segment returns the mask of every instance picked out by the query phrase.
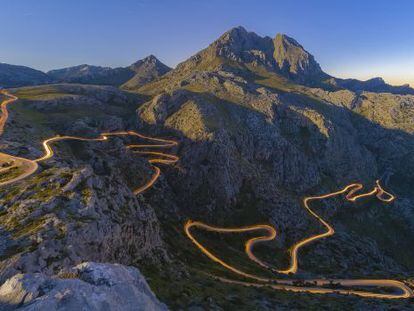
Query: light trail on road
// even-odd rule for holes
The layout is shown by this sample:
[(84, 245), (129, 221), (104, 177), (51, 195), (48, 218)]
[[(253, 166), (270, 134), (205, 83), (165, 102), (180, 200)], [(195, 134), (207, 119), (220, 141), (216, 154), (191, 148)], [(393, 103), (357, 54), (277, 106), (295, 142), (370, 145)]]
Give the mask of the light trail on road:
[[(189, 239), (209, 258), (227, 269), (240, 276), (252, 279), (262, 283), (255, 283), (232, 280), (220, 277), (214, 277), (223, 282), (253, 287), (268, 287), (280, 290), (325, 294), (329, 293), (350, 294), (357, 295), (362, 297), (394, 299), (399, 298), (409, 298), (414, 296), (413, 290), (402, 282), (396, 280), (342, 279), (310, 279), (304, 280), (265, 278), (239, 270), (219, 258), (202, 245), (191, 233), (191, 228), (198, 227), (210, 231), (230, 233), (235, 232), (267, 231), (267, 235), (251, 238), (245, 244), (245, 251), (250, 259), (265, 268), (284, 274), (292, 274), (297, 272), (297, 254), (300, 248), (314, 241), (334, 234), (334, 229), (310, 208), (308, 203), (313, 200), (319, 200), (335, 196), (349, 191), (345, 198), (350, 201), (354, 202), (358, 199), (376, 194), (377, 198), (384, 202), (391, 202), (396, 198), (390, 193), (385, 191), (377, 179), (376, 186), (372, 191), (357, 195), (353, 195), (364, 187), (360, 184), (352, 184), (339, 191), (324, 195), (311, 197), (306, 197), (303, 201), (306, 210), (326, 227), (327, 231), (303, 240), (295, 244), (291, 251), (291, 262), (289, 268), (284, 270), (275, 269), (259, 259), (254, 255), (252, 250), (255, 244), (271, 241), (276, 238), (276, 230), (271, 226), (263, 224), (238, 228), (222, 228), (210, 226), (199, 222), (188, 221), (185, 225), (185, 232)], [(54, 153), (51, 144), (63, 140), (94, 141), (107, 141), (109, 136), (120, 136), (124, 135), (135, 136), (145, 140), (149, 140), (157, 144), (133, 144), (127, 145), (127, 149), (133, 149), (133, 153), (150, 156), (148, 161), (154, 169), (154, 173), (149, 181), (142, 186), (134, 190), (134, 194), (139, 194), (152, 187), (159, 177), (162, 170), (154, 163), (163, 164), (173, 164), (179, 161), (179, 157), (175, 155), (152, 151), (140, 151), (134, 149), (143, 148), (170, 148), (178, 145), (177, 141), (146, 136), (133, 131), (122, 131), (118, 132), (103, 132), (98, 138), (89, 138), (73, 136), (56, 136), (43, 141), (44, 155), (34, 160), (16, 157), (0, 152), (0, 159), (12, 160), (16, 163), (20, 163), (23, 168), (23, 173), (17, 177), (0, 183), (0, 187), (23, 179), (35, 173), (38, 167), (38, 162), (45, 161), (53, 157)], [(335, 289), (320, 287), (332, 285), (332, 282), (347, 287), (387, 287), (400, 290), (402, 294), (385, 294), (359, 290)], [(2, 114), (0, 118), (0, 136), (4, 131), (4, 127), (8, 117), (7, 106), (17, 100), (16, 96), (10, 94), (5, 91), (1, 93), (10, 98), (2, 102), (1, 107)], [(296, 286), (297, 282), (306, 282), (313, 283), (316, 287), (304, 286)], [(2, 169), (3, 172), (19, 165), (15, 164), (11, 167)]]
[[(298, 242), (291, 248), (290, 255), (290, 264), (288, 268), (283, 270), (278, 270), (264, 262), (255, 256), (253, 252), (253, 248), (256, 244), (270, 241), (276, 238), (277, 233), (274, 227), (264, 224), (255, 225), (237, 228), (225, 228), (208, 225), (201, 222), (188, 220), (184, 226), (184, 230), (186, 235), (196, 246), (204, 254), (213, 261), (230, 271), (242, 277), (252, 279), (261, 283), (255, 283), (232, 280), (225, 278), (213, 276), (223, 282), (256, 287), (268, 287), (276, 289), (298, 292), (305, 292), (319, 294), (337, 293), (364, 297), (388, 299), (409, 298), (414, 297), (413, 291), (409, 286), (398, 280), (378, 279), (307, 279), (303, 280), (295, 279), (289, 279), (267, 278), (245, 272), (229, 264), (214, 254), (204, 246), (195, 238), (191, 232), (191, 228), (200, 228), (209, 231), (223, 233), (238, 233), (256, 231), (266, 231), (267, 234), (247, 240), (245, 244), (245, 251), (249, 259), (262, 267), (277, 273), (284, 274), (295, 274), (298, 269), (298, 252), (304, 246), (317, 240), (331, 236), (335, 233), (334, 228), (310, 208), (309, 203), (315, 200), (322, 200), (346, 193), (345, 198), (352, 203), (359, 199), (375, 195), (380, 200), (387, 203), (391, 202), (396, 198), (390, 193), (385, 191), (377, 180), (376, 185), (372, 191), (360, 194), (355, 194), (363, 188), (362, 184), (357, 183), (351, 184), (338, 191), (318, 196), (304, 197), (303, 204), (308, 213), (314, 217), (326, 228), (325, 232), (304, 239)], [(400, 291), (400, 294), (375, 293), (370, 291), (332, 288), (322, 287), (320, 286), (328, 286), (333, 284), (337, 284), (346, 287), (381, 287), (392, 288)], [(298, 282), (313, 283), (316, 286), (297, 286)]]
[[(18, 181), (27, 177), (33, 174), (38, 168), (37, 163), (28, 159), (23, 158), (15, 156), (0, 152), (0, 160), (6, 162), (15, 162), (14, 167), (22, 168), (23, 173), (16, 177), (7, 180), (2, 182), (0, 182), (0, 186), (4, 186)], [(17, 97), (11, 94), (4, 90), (3, 89), (0, 93), (1, 94), (9, 98), (3, 101), (0, 108), (1, 112), (0, 121), (0, 137), (4, 132), (4, 128), (9, 116), (7, 107), (18, 99)]]
[[(180, 159), (176, 155), (153, 151), (140, 151), (135, 149), (160, 148), (170, 148), (179, 145), (176, 141), (167, 139), (150, 137), (133, 131), (118, 131), (116, 132), (102, 132), (99, 137), (93, 138), (89, 138), (74, 136), (62, 136), (58, 135), (47, 139), (42, 142), (44, 152), (43, 156), (33, 160), (17, 157), (2, 153), (0, 153), (0, 160), (5, 159), (4, 161), (14, 160), (17, 163), (21, 163), (23, 170), (22, 174), (12, 179), (0, 182), (0, 186), (8, 185), (28, 177), (36, 172), (38, 168), (38, 162), (46, 161), (54, 156), (54, 152), (51, 145), (59, 141), (70, 140), (94, 142), (107, 141), (112, 136), (131, 136), (154, 142), (154, 144), (132, 144), (125, 146), (129, 149), (132, 149), (132, 153), (150, 156), (148, 160), (154, 171), (154, 173), (148, 182), (134, 190), (133, 193), (137, 195), (152, 187), (159, 177), (161, 173), (161, 169), (155, 163), (170, 165), (176, 163)], [(4, 127), (9, 116), (7, 106), (12, 103), (18, 100), (19, 98), (5, 91), (0, 92), (9, 99), (3, 101), (1, 105), (2, 114), (0, 118), (0, 136), (4, 131)], [(5, 171), (11, 168), (7, 168), (0, 171)]]
[(8, 119), (8, 115), (9, 117), (7, 106), (12, 103), (16, 101), (18, 99), (17, 97), (13, 95), (8, 93), (8, 92), (3, 90), (0, 93), (1, 94), (7, 97), (9, 97), (9, 99), (4, 100), (1, 105), (1, 111), (2, 113), (0, 119), (0, 136), (2, 135), (4, 131), (4, 127)]

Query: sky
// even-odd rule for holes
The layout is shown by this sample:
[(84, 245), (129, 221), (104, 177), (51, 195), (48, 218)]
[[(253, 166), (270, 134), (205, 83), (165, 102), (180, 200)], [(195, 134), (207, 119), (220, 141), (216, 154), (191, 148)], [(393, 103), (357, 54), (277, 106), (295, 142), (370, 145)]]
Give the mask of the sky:
[(278, 33), (284, 33), (294, 38), (313, 54), (325, 72), (338, 77), (365, 79), (380, 76), (393, 85), (409, 83), (414, 87), (414, 0), (348, 0), (344, 1), (324, 0), (283, 1), (273, 0), (59, 0), (0, 0), (0, 62), (30, 66), (43, 71), (86, 63), (103, 66), (126, 66), (150, 54), (154, 54), (162, 61), (172, 67), (205, 47), (230, 28), (241, 25), (250, 31), (273, 37)]

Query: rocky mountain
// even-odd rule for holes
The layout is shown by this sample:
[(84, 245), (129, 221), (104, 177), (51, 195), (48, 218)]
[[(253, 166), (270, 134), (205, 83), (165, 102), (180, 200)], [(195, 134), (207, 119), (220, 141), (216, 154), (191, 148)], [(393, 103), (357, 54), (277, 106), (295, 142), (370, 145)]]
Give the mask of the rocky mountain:
[(13, 65), (2, 63), (0, 63), (0, 87), (6, 88), (24, 86), (32, 85), (45, 84), (49, 83), (52, 81), (50, 77), (44, 73), (40, 71), (28, 67), (22, 66)]
[[(367, 83), (336, 79), (324, 73), (312, 55), (293, 39), (283, 35), (263, 38), (238, 26), (228, 31), (206, 48), (168, 72), (141, 86), (140, 82), (130, 87), (136, 94), (108, 86), (92, 86), (67, 84), (15, 89), (11, 91), (21, 99), (10, 107), (10, 116), (2, 138), (3, 152), (29, 158), (36, 158), (42, 154), (42, 140), (58, 134), (97, 137), (101, 131), (135, 130), (153, 136), (173, 139), (179, 144), (168, 151), (179, 156), (178, 163), (160, 165), (161, 175), (152, 187), (138, 196), (133, 195), (133, 188), (151, 179), (154, 169), (143, 154), (136, 154), (125, 145), (143, 142), (124, 137), (112, 138), (110, 142), (56, 142), (54, 157), (41, 164), (39, 173), (12, 186), (0, 188), (1, 257), (0, 278), (5, 281), (17, 274), (43, 273), (41, 278), (47, 278), (87, 261), (119, 263), (138, 267), (159, 299), (173, 309), (202, 309), (229, 310), (238, 308), (272, 310), (276, 304), (282, 310), (322, 308), (371, 310), (411, 308), (409, 300), (382, 300), (333, 295), (317, 295), (247, 287), (221, 282), (210, 275), (235, 278), (197, 250), (184, 234), (183, 227), (188, 218), (223, 227), (239, 227), (265, 223), (274, 226), (277, 232), (276, 241), (257, 246), (257, 254), (276, 267), (286, 267), (290, 257), (290, 248), (295, 243), (324, 229), (304, 208), (301, 201), (304, 196), (330, 193), (358, 180), (371, 190), (377, 179), (398, 198), (388, 205), (373, 197), (353, 203), (339, 197), (315, 203), (314, 209), (335, 228), (335, 235), (313, 243), (300, 251), (298, 278), (388, 278), (402, 280), (411, 285), (414, 268), (414, 193), (411, 186), (414, 181), (414, 96), (394, 88), (384, 93), (384, 83), (376, 79)], [(211, 232), (196, 232), (197, 236), (210, 249), (238, 267), (256, 273), (270, 273), (254, 266), (244, 252), (244, 242), (251, 237), (246, 234), (225, 235)], [(138, 73), (160, 67), (152, 59), (136, 65)], [(47, 298), (61, 289), (60, 281), (55, 282)]]
[(102, 85), (109, 85), (118, 86), (123, 85), (126, 89), (139, 87), (161, 76), (170, 70), (170, 68), (162, 63), (154, 56), (151, 55), (127, 67), (114, 68), (86, 65), (87, 64), (82, 65), (49, 71), (47, 74), (56, 82), (89, 84)]
[(155, 56), (151, 55), (129, 66), (129, 68), (136, 73), (132, 78), (122, 85), (122, 88), (127, 89), (135, 89), (140, 87), (147, 83), (148, 83), (160, 77), (170, 71), (172, 69), (167, 66), (161, 62), (160, 62)]
[(407, 85), (403, 86), (394, 86), (387, 84), (380, 78), (363, 81), (355, 79), (341, 79), (333, 77), (323, 71), (312, 55), (307, 51), (295, 40), (284, 34), (277, 34), (273, 39), (269, 37), (261, 37), (253, 32), (249, 32), (242, 27), (237, 27), (228, 31), (206, 48), (189, 59), (178, 65), (171, 75), (178, 76), (191, 75), (194, 71), (215, 70), (222, 68), (235, 72), (242, 67), (249, 72), (257, 70), (264, 70), (295, 83), (310, 86), (323, 88), (331, 91), (344, 89), (348, 89), (357, 92), (365, 91), (380, 92), (388, 92), (398, 94), (414, 94), (414, 90)]
[(285, 75), (289, 78), (299, 82), (308, 82), (320, 79), (327, 78), (327, 74), (324, 73), (321, 68), (312, 55), (308, 52), (295, 40), (283, 34), (277, 34), (273, 41), (274, 47), (273, 56), (276, 62), (277, 67), (281, 73)]
[[(338, 228), (334, 236), (303, 252), (300, 263), (307, 272), (338, 277), (354, 277), (365, 275), (410, 276), (414, 263), (409, 245), (414, 242), (413, 193), (407, 186), (414, 181), (411, 168), (414, 164), (410, 156), (414, 151), (413, 125), (414, 99), (413, 95), (391, 94), (399, 90), (392, 87), (392, 93), (377, 93), (384, 84), (374, 80), (363, 86), (372, 91), (354, 90), (346, 84), (334, 87), (325, 82), (331, 78), (321, 70), (314, 58), (292, 39), (279, 35), (274, 39), (262, 37), (238, 27), (229, 31), (205, 49), (179, 65), (161, 78), (138, 89), (137, 92), (153, 96), (152, 100), (139, 107), (138, 118), (143, 129), (151, 128), (168, 130), (181, 138), (180, 165), (176, 173), (168, 176), (169, 185), (176, 197), (174, 204), (182, 217), (203, 221), (217, 226), (234, 227), (259, 223), (269, 223), (279, 230), (276, 246), (267, 248), (267, 253), (279, 253), (281, 258), (265, 257), (277, 266), (285, 265), (290, 254), (286, 251), (293, 243), (321, 229), (302, 207), (300, 198), (308, 194), (326, 193), (358, 180), (370, 187), (378, 177), (400, 198), (390, 208), (373, 200), (355, 207), (341, 200), (329, 205), (324, 203), (322, 213)], [(223, 241), (215, 243), (209, 240), (216, 250), (232, 247)], [(172, 202), (160, 201), (160, 205), (169, 206)], [(388, 224), (385, 232), (378, 223)], [(399, 235), (406, 236), (407, 240), (397, 239)], [(241, 249), (237, 258), (244, 257)], [(200, 270), (205, 266), (194, 263)]]

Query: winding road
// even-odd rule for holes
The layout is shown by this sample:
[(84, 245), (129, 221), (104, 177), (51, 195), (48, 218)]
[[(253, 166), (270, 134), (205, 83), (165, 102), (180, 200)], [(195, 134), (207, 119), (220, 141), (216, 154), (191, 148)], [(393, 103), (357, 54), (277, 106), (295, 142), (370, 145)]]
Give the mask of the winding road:
[[(288, 268), (282, 270), (276, 269), (258, 258), (253, 254), (253, 249), (256, 244), (270, 241), (276, 238), (277, 234), (275, 228), (269, 225), (263, 224), (237, 228), (225, 228), (208, 225), (201, 222), (188, 220), (184, 227), (185, 234), (202, 253), (212, 260), (238, 276), (256, 281), (252, 282), (239, 281), (221, 277), (212, 276), (223, 282), (236, 284), (253, 287), (269, 287), (275, 289), (299, 292), (304, 292), (321, 294), (336, 293), (350, 295), (357, 295), (363, 297), (389, 299), (409, 298), (414, 297), (414, 292), (409, 286), (399, 280), (381, 279), (308, 279), (303, 280), (295, 279), (288, 279), (268, 278), (245, 272), (233, 266), (221, 259), (210, 251), (197, 240), (192, 233), (192, 228), (198, 228), (209, 231), (223, 233), (239, 233), (255, 231), (266, 232), (266, 234), (247, 240), (245, 244), (245, 252), (250, 260), (264, 268), (280, 274), (295, 274), (298, 269), (298, 253), (301, 248), (317, 240), (331, 236), (335, 233), (334, 228), (326, 221), (310, 208), (310, 202), (345, 194), (345, 198), (349, 201), (354, 202), (359, 199), (375, 195), (380, 200), (387, 203), (391, 202), (396, 198), (391, 194), (383, 189), (377, 179), (376, 186), (370, 191), (365, 193), (355, 194), (363, 188), (362, 184), (357, 183), (351, 184), (338, 191), (318, 196), (306, 197), (303, 200), (303, 205), (309, 214), (315, 218), (325, 227), (326, 231), (304, 239), (294, 244), (290, 251), (290, 264)], [(332, 284), (339, 285), (343, 287), (383, 287), (393, 289), (399, 291), (399, 293), (377, 293), (371, 291), (333, 288), (329, 288)], [(313, 286), (301, 286), (297, 284), (305, 282)]]
[[(0, 163), (10, 162), (15, 163), (11, 166), (22, 171), (18, 176), (8, 179), (5, 181), (0, 182), (0, 186), (4, 186), (18, 181), (23, 179), (33, 174), (38, 168), (38, 164), (31, 160), (15, 156), (0, 152)], [(9, 98), (2, 102), (0, 107), (1, 111), (0, 122), (0, 137), (4, 132), (4, 128), (9, 116), (7, 107), (18, 99), (16, 96), (9, 94), (7, 91), (3, 90), (0, 93), (4, 96)], [(12, 169), (12, 167), (7, 168), (2, 170), (1, 174)]]
[[(354, 202), (359, 199), (374, 195), (383, 202), (390, 202), (394, 200), (394, 196), (383, 189), (377, 180), (376, 185), (372, 191), (360, 194), (355, 194), (364, 187), (357, 183), (349, 185), (339, 191), (323, 195), (304, 198), (303, 203), (308, 213), (314, 217), (326, 228), (325, 232), (310, 237), (298, 242), (292, 248), (289, 268), (282, 270), (278, 270), (256, 257), (253, 252), (254, 246), (259, 243), (268, 242), (275, 239), (277, 234), (275, 229), (269, 225), (263, 224), (237, 228), (223, 228), (211, 226), (201, 222), (189, 220), (184, 227), (185, 233), (190, 240), (209, 258), (235, 274), (254, 281), (252, 282), (233, 280), (227, 278), (212, 276), (223, 282), (252, 287), (265, 287), (282, 290), (323, 294), (333, 293), (358, 295), (362, 297), (390, 299), (407, 298), (414, 297), (413, 290), (401, 281), (384, 279), (308, 279), (304, 280), (294, 279), (288, 279), (266, 278), (242, 271), (225, 262), (202, 245), (193, 235), (191, 231), (194, 228), (199, 228), (209, 231), (225, 233), (235, 233), (257, 231), (264, 231), (268, 234), (249, 239), (245, 244), (245, 251), (250, 260), (267, 269), (280, 274), (293, 274), (297, 272), (298, 266), (298, 252), (303, 246), (320, 239), (334, 235), (333, 227), (310, 208), (309, 203), (315, 200), (320, 200), (347, 193), (344, 197), (349, 201)], [(28, 177), (37, 171), (39, 162), (49, 160), (54, 154), (51, 144), (64, 140), (93, 141), (106, 141), (111, 136), (132, 136), (155, 143), (153, 144), (132, 144), (125, 146), (136, 154), (148, 156), (148, 161), (154, 169), (154, 173), (148, 182), (134, 190), (134, 194), (139, 194), (152, 187), (159, 177), (162, 170), (155, 164), (174, 164), (179, 160), (178, 156), (161, 152), (144, 150), (154, 148), (170, 148), (178, 145), (177, 141), (145, 136), (134, 131), (121, 131), (117, 132), (104, 132), (95, 138), (88, 138), (73, 136), (54, 136), (43, 141), (44, 154), (39, 158), (32, 160), (9, 155), (4, 153), (0, 153), (0, 162), (7, 162), (14, 163), (10, 166), (0, 169), (1, 174), (15, 168), (20, 169), (21, 173), (16, 177), (0, 182), (0, 186), (11, 184)], [(14, 102), (19, 98), (5, 91), (0, 92), (8, 98), (1, 103), (0, 132), (1, 137), (8, 118), (8, 105)], [(384, 287), (397, 290), (401, 293), (378, 293), (356, 289), (347, 289), (329, 288), (333, 283), (345, 287)], [(304, 282), (313, 286), (297, 285)]]
[[(156, 164), (171, 164), (175, 163), (180, 159), (175, 155), (166, 153), (151, 151), (142, 151), (136, 149), (159, 148), (170, 148), (178, 145), (177, 141), (165, 139), (149, 137), (133, 131), (119, 131), (115, 132), (102, 132), (99, 137), (93, 138), (89, 138), (73, 136), (62, 136), (58, 135), (47, 139), (42, 142), (44, 153), (41, 157), (33, 160), (18, 157), (10, 155), (4, 153), (0, 153), (0, 162), (9, 162), (13, 161), (13, 167), (21, 170), (21, 173), (16, 177), (0, 182), (0, 186), (3, 186), (14, 183), (28, 177), (36, 172), (38, 168), (38, 162), (46, 161), (54, 156), (54, 152), (51, 144), (64, 140), (91, 141), (106, 141), (112, 136), (132, 136), (137, 138), (154, 142), (154, 144), (132, 144), (125, 146), (129, 149), (132, 149), (132, 152), (140, 155), (149, 156), (148, 162), (150, 163), (154, 171), (154, 173), (148, 182), (134, 190), (133, 193), (137, 195), (152, 187), (160, 176), (161, 170)], [(5, 125), (9, 116), (7, 106), (19, 99), (6, 91), (0, 92), (9, 99), (2, 101), (1, 108), (2, 114), (0, 118), (0, 136), (3, 134)], [(12, 168), (8, 167), (0, 170), (0, 173), (4, 172)]]

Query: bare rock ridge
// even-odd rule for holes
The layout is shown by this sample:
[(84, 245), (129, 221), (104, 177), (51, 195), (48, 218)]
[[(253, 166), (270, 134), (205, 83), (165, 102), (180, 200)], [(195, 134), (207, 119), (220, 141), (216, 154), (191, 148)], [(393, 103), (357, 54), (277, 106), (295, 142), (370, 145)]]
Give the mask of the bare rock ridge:
[(226, 32), (217, 40), (204, 50), (178, 66), (176, 70), (192, 70), (198, 67), (205, 68), (212, 68), (216, 65), (225, 63), (229, 61), (245, 65), (262, 66), (269, 70), (282, 75), (299, 82), (305, 82), (315, 78), (329, 77), (322, 70), (312, 55), (293, 39), (283, 34), (277, 34), (275, 38), (265, 37), (261, 37), (253, 32), (249, 32), (242, 27), (236, 27)]
[(283, 34), (278, 34), (273, 41), (274, 45), (274, 53), (273, 55), (279, 70), (284, 74), (293, 79), (301, 82), (305, 82), (311, 79), (317, 79), (326, 78), (328, 75), (323, 72), (319, 64), (315, 60), (313, 56), (308, 52), (295, 40)]
[(167, 76), (175, 80), (182, 80), (190, 76), (196, 71), (211, 71), (223, 69), (237, 73), (241, 66), (254, 71), (263, 69), (296, 83), (318, 87), (323, 87), (330, 90), (348, 89), (356, 91), (388, 92), (402, 94), (414, 94), (414, 90), (408, 86), (392, 86), (380, 81), (376, 78), (366, 81), (362, 81), (354, 79), (341, 79), (333, 77), (323, 71), (312, 54), (307, 51), (294, 39), (284, 34), (277, 34), (273, 39), (267, 36), (262, 37), (240, 26), (231, 29), (223, 34), (206, 48), (178, 65), (175, 69), (169, 72)]
[(133, 310), (166, 311), (167, 307), (158, 300), (137, 268), (124, 266), (116, 264), (106, 264), (86, 262), (76, 266), (69, 271), (51, 277), (40, 273), (26, 274), (18, 274), (7, 280), (0, 288), (0, 310), (4, 311), (17, 309), (29, 311), (40, 310), (88, 310), (92, 311), (109, 310)]

